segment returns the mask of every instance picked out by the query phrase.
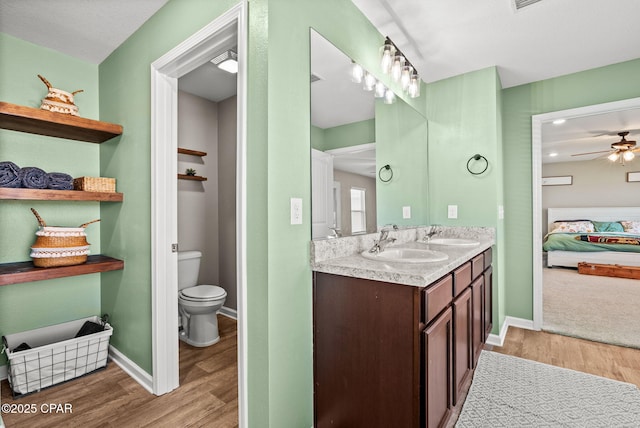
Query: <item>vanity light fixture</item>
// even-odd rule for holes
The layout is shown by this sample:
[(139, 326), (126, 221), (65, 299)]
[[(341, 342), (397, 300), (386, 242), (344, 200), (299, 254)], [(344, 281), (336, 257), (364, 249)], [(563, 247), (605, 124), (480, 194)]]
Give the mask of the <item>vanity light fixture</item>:
[(219, 68), (229, 73), (236, 74), (238, 71), (237, 53), (230, 49), (211, 59), (211, 62)]
[(350, 72), (351, 76), (351, 80), (355, 83), (362, 83), (364, 75), (364, 70), (361, 65), (357, 63), (352, 61), (351, 70)]
[(364, 76), (363, 85), (363, 89), (366, 91), (373, 91), (377, 83), (377, 79), (373, 75), (368, 72), (365, 72)]
[(384, 104), (392, 104), (395, 100), (395, 94), (373, 75), (367, 71), (360, 65), (353, 61), (349, 72), (352, 80), (355, 83), (362, 84), (363, 90), (371, 92), (373, 90), (375, 98), (384, 98)]
[(377, 81), (375, 87), (375, 92), (374, 94), (376, 98), (382, 98), (384, 97), (387, 90), (387, 89), (383, 83), (379, 81)]
[(383, 73), (390, 74), (393, 81), (400, 83), (403, 90), (412, 98), (416, 98), (420, 96), (420, 79), (416, 69), (392, 41), (389, 37), (386, 37), (385, 42), (380, 50), (381, 60), (381, 66)]

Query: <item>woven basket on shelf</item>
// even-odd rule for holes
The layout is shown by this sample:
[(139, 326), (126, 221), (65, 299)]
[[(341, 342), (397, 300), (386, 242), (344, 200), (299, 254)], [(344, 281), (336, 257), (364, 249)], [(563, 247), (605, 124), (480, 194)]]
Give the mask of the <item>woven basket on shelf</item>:
[(32, 247), (30, 256), (33, 261), (35, 267), (47, 267), (70, 266), (85, 263), (89, 252), (89, 244), (86, 239), (85, 227), (90, 224), (101, 220), (98, 219), (84, 224), (76, 228), (66, 227), (48, 227), (44, 221), (35, 209), (30, 208), (38, 221), (40, 227), (36, 234), (36, 240)]
[(74, 190), (97, 192), (101, 192), (114, 193), (116, 190), (116, 182), (115, 178), (101, 177), (79, 177), (74, 179)]

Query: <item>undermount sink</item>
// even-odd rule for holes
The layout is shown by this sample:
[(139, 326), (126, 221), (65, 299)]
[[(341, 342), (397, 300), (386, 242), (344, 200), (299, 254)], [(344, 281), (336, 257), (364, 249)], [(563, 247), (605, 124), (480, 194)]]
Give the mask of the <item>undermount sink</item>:
[(424, 249), (402, 248), (389, 248), (377, 254), (367, 251), (361, 252), (362, 256), (368, 259), (381, 261), (411, 263), (424, 263), (444, 261), (448, 259), (448, 255), (439, 251)]
[(433, 238), (427, 241), (428, 244), (440, 245), (455, 246), (473, 247), (479, 245), (478, 241), (470, 239), (458, 238)]

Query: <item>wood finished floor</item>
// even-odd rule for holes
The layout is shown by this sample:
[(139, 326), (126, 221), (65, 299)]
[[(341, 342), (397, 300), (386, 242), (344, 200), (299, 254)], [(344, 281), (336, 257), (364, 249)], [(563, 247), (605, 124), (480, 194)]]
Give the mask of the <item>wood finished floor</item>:
[[(35, 404), (38, 410), (35, 414), (11, 414), (3, 413), (2, 417), (7, 428), (70, 427), (116, 427), (120, 428), (139, 427), (175, 428), (190, 427), (229, 428), (238, 426), (237, 357), (237, 329), (235, 320), (218, 315), (221, 341), (211, 347), (195, 348), (180, 341), (180, 388), (160, 397), (150, 394), (114, 363), (110, 362), (105, 370), (14, 400), (6, 380), (1, 383), (2, 404)], [(62, 404), (71, 403), (73, 412), (69, 414), (43, 414), (39, 409), (46, 403)]]
[[(73, 414), (65, 414), (2, 414), (7, 428), (68, 427), (157, 427), (161, 428), (202, 427), (224, 428), (238, 426), (237, 378), (237, 345), (236, 322), (224, 316), (219, 316), (221, 341), (213, 347), (195, 348), (180, 342), (180, 388), (160, 397), (150, 394), (112, 362), (106, 370), (13, 401), (6, 379), (2, 384), (2, 403), (36, 404), (37, 408), (46, 403), (73, 404)], [(599, 343), (543, 332), (539, 332), (510, 327), (503, 347), (493, 347), (492, 351), (576, 370), (634, 384), (640, 387), (640, 350)]]
[(503, 347), (493, 347), (493, 351), (543, 363), (575, 370), (629, 383), (634, 384), (640, 388), (640, 349), (622, 347), (539, 331), (534, 331), (510, 327), (507, 334)]

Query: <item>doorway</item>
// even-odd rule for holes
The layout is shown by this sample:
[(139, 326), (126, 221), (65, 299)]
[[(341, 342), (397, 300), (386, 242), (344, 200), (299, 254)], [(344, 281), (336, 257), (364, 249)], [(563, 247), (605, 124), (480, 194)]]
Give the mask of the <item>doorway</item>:
[(178, 158), (177, 129), (178, 79), (214, 58), (229, 42), (230, 38), (237, 37), (237, 58), (238, 62), (237, 95), (236, 232), (236, 256), (238, 339), (238, 383), (239, 427), (247, 426), (247, 379), (246, 266), (246, 54), (247, 16), (246, 3), (241, 2), (151, 64), (151, 103), (152, 263), (152, 327), (153, 393), (159, 396), (179, 387), (178, 364), (178, 315), (177, 256), (178, 220), (177, 173)]
[(625, 100), (535, 115), (532, 116), (532, 191), (533, 199), (532, 203), (533, 211), (533, 238), (532, 242), (533, 248), (533, 328), (540, 331), (543, 326), (543, 256), (542, 247), (543, 237), (546, 232), (546, 227), (543, 231), (542, 177), (542, 132), (543, 124), (552, 122), (558, 119), (569, 119), (595, 115), (617, 111), (640, 108), (640, 98)]

